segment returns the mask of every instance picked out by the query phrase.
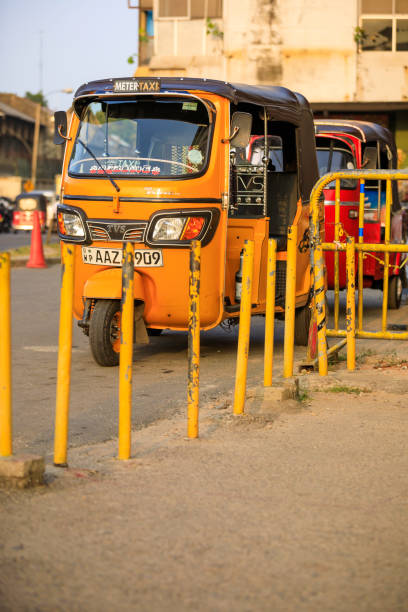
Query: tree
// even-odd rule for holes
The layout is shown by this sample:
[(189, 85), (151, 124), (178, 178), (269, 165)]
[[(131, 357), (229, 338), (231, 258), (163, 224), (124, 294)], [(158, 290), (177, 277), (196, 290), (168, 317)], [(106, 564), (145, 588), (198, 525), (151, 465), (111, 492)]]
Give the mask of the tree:
[(44, 96), (43, 92), (39, 91), (38, 93), (32, 93), (26, 90), (25, 97), (28, 99), (36, 103), (41, 103), (39, 104), (43, 107), (48, 107), (48, 103)]

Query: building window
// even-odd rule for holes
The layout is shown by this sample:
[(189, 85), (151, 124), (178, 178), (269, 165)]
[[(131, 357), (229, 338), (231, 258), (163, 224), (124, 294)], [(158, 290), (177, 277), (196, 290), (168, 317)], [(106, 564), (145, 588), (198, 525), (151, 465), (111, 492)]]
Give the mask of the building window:
[(360, 25), (362, 32), (361, 50), (365, 51), (408, 51), (408, 0), (361, 0), (361, 6)]
[(222, 0), (159, 0), (159, 5), (158, 18), (188, 18), (192, 19), (215, 18), (222, 18)]

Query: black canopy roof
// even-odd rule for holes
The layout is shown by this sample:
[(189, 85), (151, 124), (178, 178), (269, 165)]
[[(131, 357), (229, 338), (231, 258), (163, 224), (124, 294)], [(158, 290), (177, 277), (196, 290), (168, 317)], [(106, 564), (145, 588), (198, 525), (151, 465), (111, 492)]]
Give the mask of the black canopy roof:
[[(301, 112), (304, 107), (309, 108), (307, 100), (302, 96), (293, 92), (287, 88), (275, 86), (257, 86), (233, 83), (209, 79), (174, 77), (159, 77), (160, 93), (173, 92), (187, 92), (195, 90), (217, 94), (231, 100), (234, 104), (245, 103), (255, 104), (267, 108), (270, 119), (285, 120), (299, 123), (301, 119)], [(112, 94), (117, 97), (124, 94), (114, 92), (114, 84), (115, 80), (139, 81), (136, 77), (117, 79), (113, 78), (93, 81), (80, 86), (75, 93), (75, 99), (85, 96)], [(137, 96), (137, 91), (132, 93)]]
[(370, 122), (356, 120), (330, 119), (315, 120), (315, 129), (317, 136), (329, 132), (343, 133), (357, 138), (364, 143), (378, 141), (385, 143), (392, 149), (395, 145), (392, 133), (386, 128), (378, 124)]

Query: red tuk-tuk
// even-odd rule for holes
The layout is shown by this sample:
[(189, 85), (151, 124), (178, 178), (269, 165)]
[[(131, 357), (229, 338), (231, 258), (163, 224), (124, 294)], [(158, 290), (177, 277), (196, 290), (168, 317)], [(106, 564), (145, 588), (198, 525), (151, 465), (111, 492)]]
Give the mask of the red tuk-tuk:
[[(397, 169), (397, 154), (394, 139), (389, 130), (377, 124), (364, 121), (325, 119), (315, 121), (316, 144), (320, 176), (333, 171), (375, 169)], [(380, 243), (384, 241), (385, 229), (385, 197), (386, 181), (365, 180), (364, 225), (364, 243)], [(343, 231), (339, 241), (345, 242), (347, 235), (354, 237), (357, 243), (359, 234), (359, 214), (360, 180), (342, 179), (340, 183), (340, 221)], [(388, 308), (396, 309), (400, 306), (405, 274), (398, 267), (401, 261), (401, 253), (390, 253)], [(365, 256), (363, 267), (364, 286), (382, 290), (384, 271), (383, 263), (384, 255), (380, 253)], [(397, 184), (393, 180), (392, 184), (391, 243), (405, 243), (403, 212), (399, 202)], [(324, 188), (325, 210), (325, 240), (329, 242), (335, 239), (335, 182)], [(327, 271), (327, 282), (329, 290), (334, 287), (334, 254), (328, 251), (325, 255)], [(345, 252), (339, 252), (339, 285), (342, 290), (346, 285)]]
[(47, 200), (43, 193), (36, 191), (38, 192), (22, 192), (16, 199), (16, 205), (13, 213), (12, 228), (15, 230), (33, 230), (34, 211), (38, 210), (41, 230), (42, 230), (46, 227), (47, 205)]

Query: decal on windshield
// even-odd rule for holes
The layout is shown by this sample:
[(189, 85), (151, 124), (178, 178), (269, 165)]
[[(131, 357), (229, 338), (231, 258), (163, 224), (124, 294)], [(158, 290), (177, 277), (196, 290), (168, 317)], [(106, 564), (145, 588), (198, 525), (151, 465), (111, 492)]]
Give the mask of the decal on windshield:
[[(102, 162), (102, 166), (107, 174), (141, 174), (145, 175), (148, 174), (157, 175), (161, 173), (160, 167), (147, 164), (142, 165), (136, 161), (132, 160), (121, 160), (113, 162)], [(103, 175), (104, 173), (100, 166), (95, 164), (90, 167), (89, 173), (94, 174), (98, 174)]]

